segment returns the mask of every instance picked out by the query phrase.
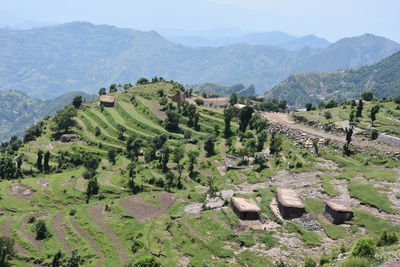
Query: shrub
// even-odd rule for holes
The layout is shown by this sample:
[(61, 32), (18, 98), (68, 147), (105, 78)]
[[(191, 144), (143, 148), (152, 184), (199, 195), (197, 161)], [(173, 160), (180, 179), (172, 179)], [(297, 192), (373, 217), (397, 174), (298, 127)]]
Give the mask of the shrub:
[(135, 267), (158, 267), (162, 265), (160, 263), (155, 257), (151, 256), (140, 256), (136, 261), (131, 264), (130, 265), (130, 266)]
[(355, 245), (352, 250), (351, 255), (357, 257), (368, 257), (370, 258), (374, 257), (376, 251), (376, 247), (372, 239), (370, 238), (360, 238)]
[(74, 216), (76, 214), (76, 210), (75, 209), (71, 209), (69, 213), (70, 216)]
[(319, 260), (319, 266), (324, 266), (322, 265), (326, 264), (330, 262), (330, 259), (328, 255), (326, 255), (325, 251), (321, 256)]
[(339, 264), (339, 267), (365, 267), (370, 265), (368, 260), (364, 258), (355, 257), (351, 257), (343, 261)]
[(196, 99), (195, 98), (195, 103), (200, 106), (203, 105), (205, 104), (203, 103), (205, 103), (203, 99), (198, 99), (200, 98)]
[(304, 263), (304, 267), (316, 267), (317, 265), (316, 261), (313, 258), (309, 257), (305, 257)]
[(371, 129), (370, 135), (370, 139), (373, 140), (377, 139), (379, 134), (378, 130), (374, 129), (372, 131)]
[(381, 247), (382, 246), (388, 246), (394, 244), (398, 242), (398, 236), (394, 233), (387, 233), (385, 230), (381, 235), (377, 243), (377, 246)]

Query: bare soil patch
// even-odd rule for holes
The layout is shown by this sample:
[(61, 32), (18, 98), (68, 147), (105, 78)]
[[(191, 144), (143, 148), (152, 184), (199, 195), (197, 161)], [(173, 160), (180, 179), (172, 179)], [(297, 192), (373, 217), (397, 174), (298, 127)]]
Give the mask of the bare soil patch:
[(49, 186), (49, 180), (40, 180), (36, 182), (43, 187), (45, 189), (47, 189)]
[(12, 185), (11, 183), (11, 191), (10, 195), (13, 196), (21, 198), (31, 198), (34, 192), (35, 192), (33, 189), (26, 187), (21, 184), (17, 183), (13, 183)]
[(54, 219), (52, 223), (52, 225), (55, 231), (55, 233), (62, 243), (68, 254), (71, 254), (72, 252), (72, 248), (68, 243), (65, 237), (63, 227), (62, 228), (61, 222), (63, 217), (63, 213), (59, 213)]
[(108, 236), (111, 240), (113, 244), (116, 248), (119, 256), (119, 260), (122, 265), (128, 264), (127, 263), (127, 256), (124, 248), (120, 241), (113, 230), (105, 223), (106, 219), (104, 215), (105, 207), (106, 206), (102, 204), (98, 204), (88, 209), (88, 211), (89, 215), (94, 222), (102, 228), (102, 229)]
[(26, 228), (29, 218), (33, 216), (34, 217), (42, 217), (46, 215), (46, 213), (40, 212), (36, 212), (38, 213), (33, 213), (25, 216), (22, 221), (20, 228), (20, 230), (21, 234), (31, 242), (37, 250), (41, 250), (42, 248), (42, 246), (41, 241), (37, 240), (33, 235), (27, 232), (26, 233)]
[(162, 207), (158, 207), (154, 205), (144, 201), (140, 196), (134, 196), (128, 197), (124, 199), (120, 202), (123, 208), (134, 216), (136, 220), (142, 223), (147, 221), (162, 214), (167, 210), (174, 204), (176, 200), (174, 196), (170, 194), (164, 192), (157, 195), (157, 199), (158, 199)]
[(71, 225), (72, 225), (76, 232), (84, 238), (90, 245), (93, 249), (96, 254), (99, 258), (99, 259), (96, 264), (96, 267), (101, 267), (104, 259), (104, 255), (97, 245), (95, 241), (91, 238), (90, 237), (85, 231), (80, 228), (77, 222), (74, 218), (70, 218)]

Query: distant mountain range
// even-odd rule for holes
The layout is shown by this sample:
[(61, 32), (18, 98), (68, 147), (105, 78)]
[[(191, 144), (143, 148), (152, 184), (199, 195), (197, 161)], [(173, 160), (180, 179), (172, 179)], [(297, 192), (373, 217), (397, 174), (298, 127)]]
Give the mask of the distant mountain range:
[(400, 96), (400, 52), (399, 52), (373, 65), (357, 68), (325, 73), (310, 73), (296, 74), (289, 77), (289, 78), (273, 88), (265, 95), (269, 98), (286, 99), (290, 105), (303, 106), (308, 102), (312, 102), (316, 103), (326, 99), (333, 99), (342, 100), (348, 98), (359, 98), (362, 93), (366, 91), (371, 91), (379, 98), (395, 96)]
[(16, 89), (34, 97), (51, 98), (72, 91), (96, 92), (99, 88), (114, 83), (125, 83), (132, 82), (141, 77), (161, 76), (167, 79), (176, 80), (187, 85), (210, 83), (228, 85), (241, 83), (247, 87), (253, 83), (258, 94), (262, 94), (294, 73), (317, 71), (333, 71), (345, 68), (372, 64), (400, 50), (400, 45), (388, 39), (368, 34), (362, 36), (343, 39), (324, 48), (316, 48), (304, 47), (298, 50), (291, 50), (266, 45), (236, 44), (220, 47), (194, 48), (176, 44), (167, 40), (155, 32), (145, 32), (83, 22), (75, 22), (61, 25), (20, 31), (5, 29), (0, 29), (0, 91)]
[(240, 43), (244, 43), (254, 45), (267, 45), (292, 50), (297, 50), (307, 46), (313, 48), (324, 48), (329, 46), (331, 44), (327, 40), (314, 35), (310, 35), (299, 37), (287, 34), (283, 32), (276, 31), (274, 32), (268, 32), (248, 33), (244, 35), (238, 36), (219, 38), (207, 38), (200, 36), (195, 36), (191, 35), (187, 36), (174, 36), (164, 35), (166, 39), (172, 42), (183, 45), (193, 47), (220, 47)]
[(25, 129), (44, 117), (52, 114), (59, 109), (70, 103), (76, 95), (80, 95), (87, 100), (91, 100), (95, 97), (81, 92), (71, 92), (53, 99), (44, 101), (30, 97), (23, 93), (18, 91), (7, 91), (5, 92), (0, 92), (0, 142), (5, 140), (14, 135), (21, 136)]

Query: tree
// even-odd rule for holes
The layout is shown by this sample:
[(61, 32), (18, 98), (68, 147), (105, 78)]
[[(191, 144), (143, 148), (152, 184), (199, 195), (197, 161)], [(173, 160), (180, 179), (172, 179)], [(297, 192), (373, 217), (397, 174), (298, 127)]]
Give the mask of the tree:
[(362, 117), (363, 105), (363, 101), (360, 99), (358, 103), (356, 115), (357, 118)]
[(371, 238), (362, 238), (358, 239), (351, 252), (352, 257), (353, 256), (360, 257), (373, 258), (376, 252), (376, 246)]
[(116, 153), (115, 149), (110, 149), (108, 152), (108, 158), (109, 162), (110, 162), (113, 164), (111, 165), (115, 165), (116, 161)]
[(50, 234), (47, 228), (46, 224), (44, 220), (38, 220), (36, 224), (35, 225), (35, 230), (36, 238), (37, 240), (41, 240), (46, 239), (49, 235)]
[(51, 155), (49, 151), (45, 151), (47, 152), (44, 154), (43, 166), (45, 173), (49, 173), (50, 169), (49, 163), (50, 157)]
[(135, 180), (136, 176), (135, 164), (132, 162), (127, 166), (129, 179), (128, 182), (128, 186), (131, 190), (132, 193), (135, 194), (139, 192), (140, 191), (140, 187), (137, 185)]
[(60, 251), (59, 251), (54, 255), (51, 265), (53, 267), (58, 267), (62, 266), (62, 264), (61, 260), (63, 256), (62, 252)]
[(362, 93), (361, 98), (366, 101), (372, 101), (373, 99), (373, 92), (369, 91)]
[(350, 144), (352, 140), (353, 130), (353, 126), (349, 127), (351, 128), (347, 128), (345, 129), (346, 137), (346, 143), (343, 148), (343, 151), (345, 155), (349, 156), (351, 153), (350, 148)]
[(270, 145), (270, 154), (277, 154), (282, 151), (282, 145), (283, 141), (282, 136), (275, 131), (274, 131), (271, 136)]
[(69, 258), (67, 262), (66, 267), (77, 267), (84, 262), (78, 254), (77, 250), (73, 250), (72, 253), (71, 257)]
[(232, 106), (238, 103), (238, 98), (237, 93), (232, 93), (229, 100), (230, 105), (232, 105)]
[(204, 145), (204, 149), (206, 152), (206, 156), (209, 157), (215, 154), (214, 146), (215, 142), (215, 138), (216, 137), (212, 136), (210, 137), (205, 141)]
[(138, 79), (136, 83), (136, 85), (145, 85), (149, 83), (148, 79), (147, 79), (143, 77), (142, 77)]
[(79, 109), (81, 106), (83, 102), (82, 96), (78, 95), (80, 96), (75, 96), (72, 101), (72, 105), (77, 109)]
[(352, 109), (349, 116), (349, 125), (355, 125), (355, 121), (356, 111), (353, 109)]
[(166, 177), (167, 185), (167, 190), (170, 190), (173, 186), (174, 188), (175, 181), (175, 177), (174, 173), (173, 173), (170, 171), (169, 170), (166, 174), (165, 179)]
[(64, 109), (57, 111), (56, 115), (53, 117), (54, 127), (53, 125), (53, 130), (59, 132), (66, 132), (72, 127), (76, 125), (76, 121), (74, 119), (77, 113), (75, 108), (71, 105), (67, 105)]
[(264, 153), (255, 153), (254, 156), (254, 163), (259, 165), (261, 169), (265, 167), (265, 163), (266, 163), (268, 159)]
[(326, 118), (329, 122), (332, 118), (332, 114), (328, 111), (327, 110), (324, 114), (325, 120)]
[(374, 125), (374, 121), (376, 120), (376, 115), (379, 111), (380, 110), (380, 106), (378, 105), (374, 105), (371, 110), (370, 113), (370, 115), (372, 126)]
[(101, 95), (105, 95), (106, 93), (106, 88), (103, 87), (99, 89), (98, 93), (101, 97)]
[(228, 108), (224, 109), (224, 123), (225, 121), (224, 136), (225, 138), (229, 138), (231, 135), (231, 130), (230, 125), (231, 127), (231, 121), (233, 118), (235, 114), (235, 109), (233, 108)]
[(249, 123), (249, 126), (251, 130), (255, 130), (254, 129), (259, 133), (262, 131), (267, 129), (268, 125), (268, 123), (266, 119), (261, 117), (261, 115), (257, 113), (253, 115)]
[(8, 180), (16, 178), (15, 175), (17, 172), (17, 170), (15, 162), (8, 156), (3, 156), (5, 157), (0, 157), (0, 180)]
[(309, 102), (304, 106), (306, 107), (306, 111), (309, 111), (316, 110), (316, 107), (310, 102)]
[(167, 114), (167, 117), (164, 122), (164, 128), (169, 131), (172, 132), (178, 132), (179, 130), (179, 118), (178, 114), (174, 111), (167, 111), (166, 116)]
[(14, 246), (14, 241), (13, 239), (9, 237), (1, 236), (0, 239), (0, 266), (2, 266), (6, 267), (11, 266), (9, 262), (15, 255)]
[(245, 132), (248, 125), (252, 117), (253, 112), (254, 114), (254, 110), (253, 108), (249, 106), (244, 106), (239, 112), (239, 129), (243, 132)]
[(199, 152), (197, 151), (189, 151), (187, 155), (189, 160), (189, 166), (188, 171), (190, 176), (193, 176), (194, 172), (194, 166), (196, 163), (197, 157), (199, 156)]
[(96, 137), (101, 135), (101, 130), (98, 125), (97, 127), (96, 125), (95, 130), (95, 135)]
[(92, 178), (91, 180), (90, 178), (88, 185), (87, 184), (86, 199), (86, 203), (89, 203), (91, 196), (96, 195), (98, 194), (99, 190), (99, 186), (97, 180), (97, 178)]
[(115, 84), (111, 84), (109, 88), (109, 92), (112, 93), (117, 91), (117, 85)]
[(167, 165), (169, 160), (170, 154), (170, 149), (166, 146), (165, 146), (161, 149), (160, 153), (160, 157), (159, 161), (161, 165), (162, 169), (164, 172), (168, 170)]
[(264, 148), (264, 145), (267, 140), (267, 138), (268, 136), (266, 131), (263, 131), (258, 134), (257, 135), (257, 146), (256, 148), (257, 152), (261, 152)]
[(39, 172), (42, 172), (43, 170), (42, 159), (43, 161), (43, 151), (39, 149), (39, 151), (37, 153), (37, 159), (36, 166)]

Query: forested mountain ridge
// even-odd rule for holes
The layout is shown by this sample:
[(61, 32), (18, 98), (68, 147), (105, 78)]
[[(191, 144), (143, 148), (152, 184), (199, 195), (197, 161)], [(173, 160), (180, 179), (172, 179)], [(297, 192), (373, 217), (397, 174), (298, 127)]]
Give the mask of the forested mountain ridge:
[(358, 68), (343, 70), (335, 72), (319, 73), (310, 73), (296, 74), (291, 76), (280, 84), (269, 91), (266, 96), (270, 98), (287, 100), (290, 105), (303, 105), (308, 102), (318, 102), (323, 99), (333, 99), (342, 100), (348, 98), (359, 98), (362, 93), (366, 91), (372, 91), (374, 95), (380, 98), (400, 95), (400, 52), (399, 52), (375, 64)]
[(237, 44), (215, 48), (192, 48), (178, 45), (168, 41), (155, 32), (144, 32), (104, 25), (95, 25), (84, 22), (75, 22), (56, 26), (20, 31), (4, 29), (0, 31), (0, 91), (17, 88), (31, 96), (49, 98), (73, 91), (95, 92), (99, 88), (115, 82), (127, 83), (142, 77), (162, 76), (167, 79), (178, 80), (185, 84), (196, 84), (209, 82), (224, 85), (241, 83), (247, 86), (254, 84), (258, 93), (263, 93), (293, 73), (309, 71), (328, 71), (374, 63), (400, 50), (400, 45), (388, 39), (371, 35), (343, 39), (324, 49), (317, 49), (306, 48), (296, 51), (262, 45)]
[(15, 135), (20, 136), (25, 130), (25, 129), (44, 117), (53, 113), (71, 102), (74, 96), (81, 95), (87, 100), (91, 100), (92, 96), (86, 94), (81, 92), (71, 92), (53, 99), (43, 101), (43, 100), (32, 98), (21, 92), (17, 91), (8, 91), (4, 92), (0, 92), (0, 141), (7, 140), (10, 136)]

